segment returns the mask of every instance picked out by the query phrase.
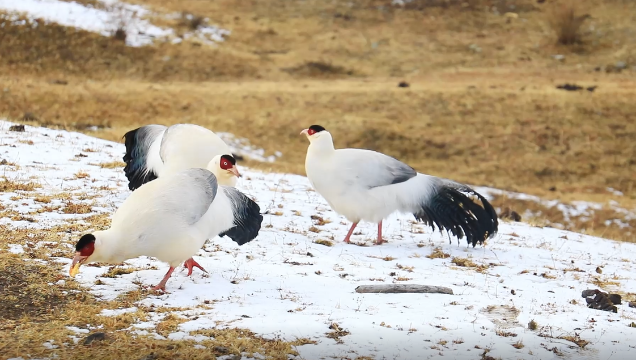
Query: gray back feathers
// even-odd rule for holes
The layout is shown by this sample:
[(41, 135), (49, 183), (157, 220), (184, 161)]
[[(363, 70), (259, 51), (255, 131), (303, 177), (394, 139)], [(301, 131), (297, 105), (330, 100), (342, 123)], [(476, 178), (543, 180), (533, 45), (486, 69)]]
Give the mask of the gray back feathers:
[(187, 224), (191, 225), (199, 221), (208, 210), (217, 195), (218, 187), (218, 183), (215, 175), (208, 170), (199, 168), (192, 168), (181, 172), (176, 177), (176, 185), (180, 191), (174, 192), (174, 199), (170, 199), (175, 210), (179, 209)]

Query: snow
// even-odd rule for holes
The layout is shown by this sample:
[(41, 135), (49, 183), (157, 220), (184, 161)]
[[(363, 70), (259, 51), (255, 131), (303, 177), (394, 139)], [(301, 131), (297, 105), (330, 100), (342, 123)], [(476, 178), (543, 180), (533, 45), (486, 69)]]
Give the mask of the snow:
[[(224, 36), (230, 35), (230, 31), (213, 26), (201, 26), (194, 31), (178, 36), (173, 29), (153, 25), (146, 17), (156, 15), (144, 7), (115, 0), (98, 0), (103, 8), (90, 7), (79, 3), (56, 0), (0, 0), (0, 10), (12, 13), (7, 17), (0, 14), (0, 19), (4, 17), (21, 25), (28, 24), (23, 20), (19, 20), (18, 13), (27, 15), (29, 20), (41, 19), (47, 22), (53, 22), (64, 26), (77, 28), (107, 36), (111, 36), (119, 28), (125, 29), (127, 34), (126, 41), (127, 45), (137, 47), (152, 44), (155, 39), (171, 39), (172, 42), (177, 43), (190, 38), (197, 38), (204, 43), (210, 44), (224, 41)], [(166, 18), (175, 18), (176, 14), (169, 14)], [(36, 22), (32, 22), (32, 26), (37, 26)]]
[[(175, 309), (166, 313), (148, 312), (147, 322), (139, 321), (123, 331), (162, 338), (154, 328), (168, 313), (187, 319), (167, 339), (203, 339), (192, 332), (201, 329), (232, 327), (246, 328), (266, 338), (290, 340), (308, 338), (318, 343), (298, 346), (299, 359), (348, 358), (367, 356), (377, 359), (427, 359), (442, 356), (453, 359), (478, 359), (487, 348), (489, 357), (508, 359), (608, 359), (628, 359), (635, 329), (628, 326), (636, 320), (636, 310), (623, 301), (616, 314), (587, 308), (580, 291), (599, 288), (593, 282), (615, 283), (604, 290), (617, 291), (630, 301), (636, 291), (635, 261), (636, 244), (617, 242), (551, 228), (534, 227), (523, 223), (501, 222), (499, 234), (483, 247), (470, 248), (417, 223), (410, 216), (396, 215), (385, 221), (384, 236), (389, 242), (379, 246), (374, 245), (376, 225), (361, 223), (352, 240), (360, 245), (342, 243), (350, 224), (333, 212), (303, 176), (261, 172), (243, 168), (237, 188), (256, 199), (265, 215), (259, 238), (241, 247), (226, 238), (212, 238), (194, 258), (210, 273), (195, 270), (191, 278), (180, 268), (167, 283), (167, 294), (147, 296), (130, 307), (102, 311), (104, 317), (159, 307)], [(0, 157), (15, 165), (0, 165), (0, 172), (13, 181), (37, 181), (43, 187), (30, 192), (0, 193), (0, 204), (35, 221), (2, 219), (2, 224), (39, 231), (69, 221), (78, 221), (97, 212), (113, 213), (129, 194), (122, 168), (102, 168), (97, 164), (121, 160), (124, 145), (69, 132), (26, 126), (26, 132), (7, 131), (11, 123), (0, 121)], [(169, 265), (142, 256), (122, 264), (136, 271), (111, 278), (103, 276), (110, 268), (85, 266), (75, 279), (102, 300), (111, 300), (126, 291), (138, 289), (139, 283), (153, 285), (160, 281)], [(452, 288), (455, 294), (361, 294), (354, 291), (358, 285), (391, 283), (439, 285)], [(61, 211), (37, 212), (45, 206), (64, 203), (57, 199), (46, 205), (32, 200), (36, 196), (64, 193), (71, 193), (74, 202), (94, 203), (92, 214), (66, 214)], [(73, 252), (72, 246), (63, 244), (69, 256), (45, 260), (66, 263), (63, 272), (66, 276)], [(451, 261), (455, 258), (468, 258), (482, 268), (459, 267)], [(333, 323), (350, 333), (335, 339), (327, 336)], [(427, 258), (436, 247), (451, 255), (447, 258)], [(590, 341), (583, 349), (567, 340), (567, 336)], [(332, 240), (333, 247), (317, 244), (316, 240)], [(535, 331), (527, 328), (532, 319), (539, 325)], [(72, 243), (83, 234), (73, 233), (68, 236)], [(69, 328), (75, 334), (87, 333), (85, 329)], [(95, 198), (78, 200), (88, 192)], [(7, 249), (20, 255), (13, 244)], [(76, 177), (81, 170), (89, 176)], [(522, 349), (512, 346), (521, 341)]]

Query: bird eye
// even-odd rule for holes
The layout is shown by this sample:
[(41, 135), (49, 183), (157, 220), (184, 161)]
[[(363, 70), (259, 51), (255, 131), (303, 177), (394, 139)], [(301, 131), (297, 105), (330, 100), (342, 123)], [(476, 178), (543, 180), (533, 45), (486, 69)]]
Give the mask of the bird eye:
[(316, 131), (312, 129), (309, 129), (308, 132), (309, 135), (312, 135), (316, 133)]

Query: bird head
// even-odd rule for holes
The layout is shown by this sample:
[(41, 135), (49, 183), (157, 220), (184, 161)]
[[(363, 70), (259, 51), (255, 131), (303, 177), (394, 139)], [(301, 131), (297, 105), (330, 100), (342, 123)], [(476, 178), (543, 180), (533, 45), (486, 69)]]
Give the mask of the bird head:
[(229, 183), (231, 184), (235, 184), (237, 178), (242, 177), (238, 170), (236, 166), (236, 159), (231, 155), (226, 154), (224, 155), (218, 155), (214, 157), (208, 166), (208, 170), (209, 170), (216, 176), (222, 186)]
[(87, 262), (94, 255), (96, 238), (93, 234), (87, 234), (82, 236), (76, 244), (76, 252), (74, 257), (69, 271), (69, 276), (74, 277), (79, 271), (79, 267), (83, 264)]
[(325, 128), (319, 125), (312, 125), (307, 129), (302, 130), (300, 134), (304, 134), (308, 139), (311, 142), (316, 139), (318, 138), (327, 132)]

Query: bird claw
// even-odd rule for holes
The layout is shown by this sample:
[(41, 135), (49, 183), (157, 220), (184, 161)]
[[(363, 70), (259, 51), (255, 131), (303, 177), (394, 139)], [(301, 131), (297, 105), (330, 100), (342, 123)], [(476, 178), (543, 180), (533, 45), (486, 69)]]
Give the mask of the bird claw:
[(203, 272), (207, 273), (207, 271), (199, 264), (192, 258), (190, 258), (184, 262), (184, 267), (188, 269), (188, 273), (187, 276), (191, 276), (193, 271), (193, 268), (196, 267), (203, 271)]

